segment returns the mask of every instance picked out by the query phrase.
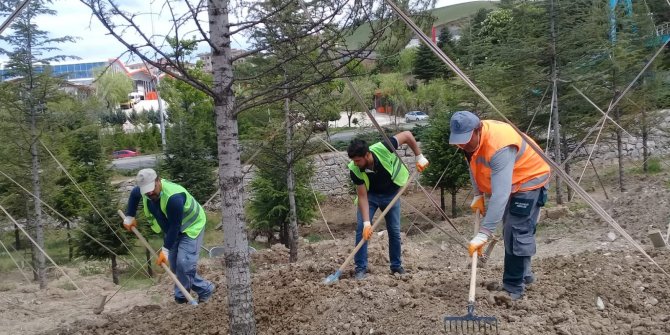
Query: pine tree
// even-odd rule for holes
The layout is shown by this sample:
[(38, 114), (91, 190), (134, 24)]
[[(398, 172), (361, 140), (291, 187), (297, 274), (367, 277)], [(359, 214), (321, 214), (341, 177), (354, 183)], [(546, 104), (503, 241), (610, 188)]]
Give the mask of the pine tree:
[(425, 184), (432, 185), (436, 184), (440, 189), (441, 201), (442, 209), (445, 210), (445, 191), (451, 195), (451, 201), (452, 215), (457, 216), (456, 195), (458, 191), (469, 184), (469, 177), (468, 166), (461, 152), (454, 146), (448, 145), (450, 130), (449, 126), (452, 112), (441, 111), (437, 113), (432, 114), (429, 123), (429, 128), (423, 133), (421, 141), (423, 146), (422, 150), (429, 159), (431, 163), (427, 169), (422, 173), (422, 179)]
[[(82, 229), (101, 243), (114, 252), (114, 254), (104, 248), (97, 242), (82, 233), (77, 234), (75, 254), (88, 259), (111, 259), (112, 279), (115, 284), (119, 283), (116, 255), (122, 255), (128, 252), (126, 246), (127, 240), (120, 224), (118, 224), (116, 209), (118, 205), (114, 200), (113, 194), (110, 183), (110, 173), (107, 167), (107, 161), (102, 152), (97, 128), (93, 126), (88, 126), (72, 132), (69, 137), (67, 145), (72, 162), (69, 172), (94, 205), (95, 209), (81, 196), (72, 183), (68, 183), (63, 188), (63, 198), (71, 200), (71, 211), (82, 218)], [(103, 220), (111, 220), (111, 229)]]
[[(167, 134), (166, 156), (161, 168), (164, 177), (178, 183), (187, 189), (199, 202), (203, 203), (215, 192), (216, 184), (214, 171), (216, 163), (213, 157), (216, 145), (211, 135), (214, 131), (212, 100), (204, 93), (183, 82), (171, 79), (167, 79), (162, 82), (162, 97), (168, 102), (171, 121), (172, 125)], [(206, 76), (200, 69), (196, 69), (193, 75)]]
[[(66, 56), (47, 56), (46, 53), (58, 52), (55, 44), (74, 41), (71, 37), (50, 37), (47, 31), (39, 30), (35, 22), (35, 17), (42, 15), (54, 15), (55, 11), (48, 8), (48, 3), (41, 1), (33, 1), (16, 18), (11, 25), (11, 33), (0, 37), (1, 41), (6, 42), (7, 48), (0, 48), (0, 53), (8, 56), (9, 60), (5, 67), (7, 75), (17, 79), (3, 86), (3, 102), (14, 119), (12, 121), (22, 125), (29, 131), (25, 142), (19, 146), (30, 153), (30, 177), (33, 195), (40, 199), (43, 195), (43, 187), (40, 172), (42, 168), (40, 149), (39, 145), (41, 136), (43, 119), (47, 114), (47, 104), (59, 95), (57, 91), (59, 80), (52, 77), (48, 66), (50, 62), (66, 59)], [(33, 245), (33, 260), (35, 272), (35, 279), (39, 281), (40, 288), (45, 289), (47, 284), (45, 256), (39, 250), (38, 246), (44, 248), (44, 234), (42, 206), (40, 201), (29, 200), (32, 204), (32, 209), (29, 220), (29, 230), (38, 245)], [(11, 11), (16, 7), (16, 1), (4, 0), (0, 2), (0, 10)]]

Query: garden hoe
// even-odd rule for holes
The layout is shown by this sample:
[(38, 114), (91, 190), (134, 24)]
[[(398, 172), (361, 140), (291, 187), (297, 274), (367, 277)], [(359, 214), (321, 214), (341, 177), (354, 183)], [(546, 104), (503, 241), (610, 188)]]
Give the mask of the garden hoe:
[[(162, 263), (161, 266), (168, 275), (170, 277), (181, 292), (184, 295), (191, 305), (197, 305), (198, 303), (188, 291), (181, 283), (176, 276), (165, 263)], [(132, 231), (144, 246), (149, 250), (151, 254), (155, 254), (155, 252), (145, 238), (141, 234), (136, 227), (132, 227)], [(122, 219), (125, 219), (125, 215), (122, 210), (118, 210), (118, 213)]]
[[(478, 255), (475, 251), (472, 257), (472, 264), (470, 284), (467, 311), (466, 316), (448, 316), (444, 317), (445, 327), (446, 334), (498, 334), (498, 322), (495, 316), (475, 316), (475, 297), (476, 275)], [(475, 214), (475, 235), (479, 230), (479, 210)]]
[[(361, 240), (354, 249), (345, 260), (335, 273), (330, 275), (323, 280), (323, 284), (329, 285), (334, 283), (339, 280), (340, 275), (344, 269), (351, 261), (360, 248), (369, 241), (362, 239)], [(395, 196), (389, 203), (381, 214), (377, 218), (372, 226), (372, 231), (374, 231), (384, 217), (397, 201), (407, 188), (407, 187), (411, 182), (416, 174), (415, 170), (409, 178), (406, 184), (399, 190)]]

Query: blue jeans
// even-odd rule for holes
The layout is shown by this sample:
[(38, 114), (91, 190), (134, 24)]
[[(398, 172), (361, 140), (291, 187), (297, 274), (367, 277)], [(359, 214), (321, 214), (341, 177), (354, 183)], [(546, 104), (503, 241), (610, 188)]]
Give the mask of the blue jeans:
[[(389, 241), (389, 255), (391, 271), (399, 269), (402, 265), (401, 260), (400, 217), (400, 200), (399, 198), (385, 216), (386, 225)], [(370, 220), (373, 221), (374, 214), (379, 208), (382, 212), (396, 195), (394, 194), (380, 194), (368, 193), (368, 199)], [(356, 254), (354, 259), (356, 271), (367, 271), (368, 260), (367, 253), (367, 244), (366, 242)], [(362, 240), (363, 221), (360, 209), (358, 209), (357, 214), (356, 245)]]
[[(204, 279), (197, 274), (197, 264), (199, 257), (199, 252), (203, 239), (205, 230), (203, 230), (196, 239), (190, 238), (187, 234), (180, 233), (176, 243), (169, 251), (169, 259), (170, 267), (180, 282), (189, 292), (192, 290), (200, 296), (209, 294), (214, 289), (214, 285), (210, 282)], [(174, 295), (176, 299), (187, 299), (175, 284), (174, 291)]]
[(535, 237), (536, 227), (540, 211), (540, 207), (544, 205), (544, 200), (537, 202), (547, 189), (541, 188), (535, 190), (524, 192), (518, 192), (511, 195), (503, 219), (504, 223), (503, 230), (503, 235), (505, 250), (503, 282), (503, 288), (508, 292), (516, 294), (523, 294), (525, 289), (525, 283), (528, 278), (533, 278), (531, 267), (531, 257), (536, 253), (536, 244)]

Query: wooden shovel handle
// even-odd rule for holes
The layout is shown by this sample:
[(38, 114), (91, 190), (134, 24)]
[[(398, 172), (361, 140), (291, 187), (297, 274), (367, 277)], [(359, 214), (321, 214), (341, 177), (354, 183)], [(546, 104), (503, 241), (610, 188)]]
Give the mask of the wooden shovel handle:
[[(161, 266), (165, 271), (188, 301), (193, 304), (197, 304), (197, 302), (181, 283), (176, 276), (171, 270), (167, 264), (163, 263), (162, 262)], [(152, 255), (156, 254), (152, 247), (139, 231), (138, 231), (136, 227), (132, 227), (132, 231), (135, 235), (140, 241), (143, 245)], [(125, 215), (122, 210), (118, 210), (119, 216), (123, 219), (125, 219)]]
[[(378, 225), (385, 216), (390, 210), (407, 188), (408, 186), (416, 175), (417, 172), (415, 171), (409, 177), (406, 184), (402, 186), (394, 197), (389, 203), (381, 214), (377, 218), (371, 228), (373, 232)], [(361, 239), (354, 249), (345, 260), (341, 266), (339, 267), (338, 272), (342, 272), (347, 265), (351, 262), (355, 255), (360, 249), (367, 241), (365, 239)]]

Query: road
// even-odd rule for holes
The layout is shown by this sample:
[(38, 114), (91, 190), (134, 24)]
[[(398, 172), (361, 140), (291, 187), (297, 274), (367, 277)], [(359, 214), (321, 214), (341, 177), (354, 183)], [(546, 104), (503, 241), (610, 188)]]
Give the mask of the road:
[(123, 158), (119, 159), (114, 159), (112, 162), (112, 168), (119, 170), (138, 170), (144, 168), (151, 168), (155, 167), (156, 163), (156, 155), (142, 155), (140, 156)]
[[(377, 130), (372, 126), (363, 130), (359, 129), (341, 131), (330, 135), (330, 143), (338, 141), (348, 142), (352, 139), (357, 135), (363, 132), (377, 132)], [(429, 121), (416, 121), (418, 122), (404, 123), (399, 123), (398, 126), (400, 130), (410, 130), (417, 125), (427, 125)], [(391, 125), (385, 125), (381, 127), (391, 127)]]

